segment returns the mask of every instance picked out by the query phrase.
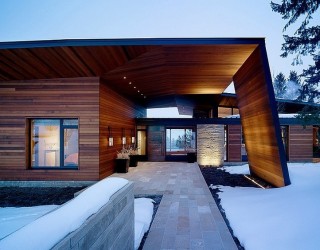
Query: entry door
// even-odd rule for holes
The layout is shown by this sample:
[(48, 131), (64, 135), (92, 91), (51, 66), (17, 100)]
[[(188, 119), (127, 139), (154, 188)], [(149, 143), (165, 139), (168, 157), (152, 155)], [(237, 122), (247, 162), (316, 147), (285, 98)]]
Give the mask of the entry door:
[(148, 129), (148, 160), (151, 161), (165, 161), (165, 131), (164, 126), (149, 126)]

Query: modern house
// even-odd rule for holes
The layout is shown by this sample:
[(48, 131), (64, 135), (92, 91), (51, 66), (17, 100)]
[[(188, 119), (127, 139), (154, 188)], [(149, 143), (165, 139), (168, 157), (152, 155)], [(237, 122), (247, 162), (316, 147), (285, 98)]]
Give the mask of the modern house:
[[(204, 165), (222, 165), (224, 160), (241, 161), (242, 134), (245, 141), (247, 158), (252, 173), (279, 187), (290, 184), (286, 156), (271, 79), (264, 39), (260, 38), (221, 38), (217, 39), (205, 38), (192, 39), (122, 39), (100, 40), (60, 40), (50, 41), (4, 42), (0, 44), (0, 180), (98, 180), (111, 175), (114, 171), (116, 153), (125, 145), (138, 145), (141, 154), (152, 161), (173, 160), (193, 148), (197, 148), (198, 162)], [(146, 108), (165, 107), (176, 106), (181, 114), (191, 114), (193, 119), (156, 120), (146, 119)], [(233, 81), (235, 86), (236, 97), (221, 95), (223, 91)], [(293, 141), (299, 141), (302, 133), (308, 134), (311, 130), (301, 132), (300, 128), (291, 127), (289, 134), (298, 136)], [(240, 114), (240, 118), (228, 119), (218, 118), (223, 114)], [(304, 156), (294, 158), (296, 147), (292, 147), (289, 160), (305, 160)], [(171, 143), (177, 132), (182, 134), (178, 143), (184, 152), (179, 152), (177, 142)], [(227, 144), (227, 156), (225, 156), (225, 144)]]

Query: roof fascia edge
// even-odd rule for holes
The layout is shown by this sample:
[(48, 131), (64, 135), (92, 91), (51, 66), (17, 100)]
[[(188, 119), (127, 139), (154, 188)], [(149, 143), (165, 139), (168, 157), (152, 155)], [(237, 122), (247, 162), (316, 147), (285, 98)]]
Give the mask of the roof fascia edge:
[(122, 39), (72, 39), (50, 40), (24, 41), (0, 42), (0, 49), (7, 49), (30, 48), (62, 47), (77, 46), (119, 46), (142, 45), (223, 45), (234, 44), (238, 45), (253, 44), (265, 45), (265, 38), (124, 38)]

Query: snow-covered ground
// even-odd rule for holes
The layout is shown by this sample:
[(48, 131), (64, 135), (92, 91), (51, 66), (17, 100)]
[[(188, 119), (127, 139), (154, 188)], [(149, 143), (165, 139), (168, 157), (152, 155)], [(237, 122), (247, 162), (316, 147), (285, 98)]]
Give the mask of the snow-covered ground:
[[(125, 185), (128, 181), (121, 178), (108, 178), (111, 182), (102, 181), (102, 185), (97, 183), (74, 199), (72, 200), (77, 202), (69, 202), (61, 206), (55, 205), (28, 207), (18, 207), (20, 208), (10, 207), (0, 208), (0, 249), (49, 249), (53, 246), (66, 235), (79, 227), (90, 215), (94, 213), (104, 204), (108, 201), (111, 195)], [(149, 229), (153, 213), (153, 200), (146, 198), (140, 198), (134, 200), (135, 220), (135, 249), (138, 248), (144, 235)], [(57, 230), (50, 230), (50, 238), (40, 234), (47, 234), (49, 230), (40, 230), (47, 229), (47, 225)], [(57, 219), (57, 210), (62, 218)], [(94, 199), (87, 197), (89, 191), (90, 196), (96, 197)], [(85, 202), (94, 208), (83, 205)], [(49, 217), (41, 217), (47, 213)], [(76, 216), (72, 216), (71, 213), (76, 214)], [(115, 187), (111, 188), (110, 183)], [(105, 191), (101, 194), (101, 189)], [(105, 192), (106, 189), (110, 191)], [(58, 209), (60, 207), (63, 211)], [(99, 197), (101, 201), (98, 201)]]
[(146, 198), (138, 198), (134, 200), (135, 221), (134, 223), (135, 225), (135, 240), (134, 245), (135, 249), (138, 249), (142, 239), (144, 235), (149, 229), (152, 219), (154, 202), (152, 199)]
[[(292, 184), (283, 188), (266, 189), (219, 186), (222, 192), (218, 194), (221, 199), (221, 203), (235, 235), (246, 250), (262, 250), (266, 249), (281, 250), (299, 250), (303, 249), (307, 250), (320, 249), (320, 164), (307, 163), (305, 164), (297, 164), (289, 163), (289, 172)], [(227, 167), (225, 169), (230, 172), (243, 174), (248, 172), (248, 164), (243, 166)]]
[(23, 207), (15, 208), (17, 207), (1, 207), (0, 210), (0, 240), (6, 236), (28, 224), (59, 206), (57, 205), (47, 205), (45, 206)]

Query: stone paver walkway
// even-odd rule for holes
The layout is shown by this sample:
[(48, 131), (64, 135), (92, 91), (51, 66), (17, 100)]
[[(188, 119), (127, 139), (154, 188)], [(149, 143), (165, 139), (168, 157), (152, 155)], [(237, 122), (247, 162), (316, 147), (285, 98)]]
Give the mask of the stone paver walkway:
[(235, 243), (214, 200), (196, 163), (170, 162), (139, 162), (138, 166), (134, 168), (130, 168), (129, 172), (125, 174), (113, 174), (113, 176), (117, 176), (125, 178), (134, 182), (135, 186), (134, 190), (135, 194), (162, 194), (163, 197), (152, 225), (143, 249), (147, 250), (166, 249), (213, 249), (217, 250), (222, 249), (232, 250), (237, 248)]

